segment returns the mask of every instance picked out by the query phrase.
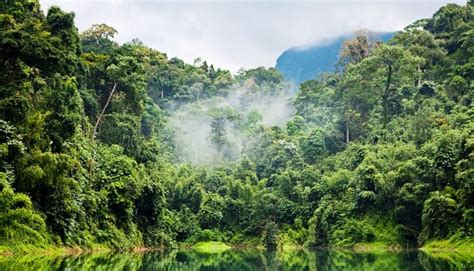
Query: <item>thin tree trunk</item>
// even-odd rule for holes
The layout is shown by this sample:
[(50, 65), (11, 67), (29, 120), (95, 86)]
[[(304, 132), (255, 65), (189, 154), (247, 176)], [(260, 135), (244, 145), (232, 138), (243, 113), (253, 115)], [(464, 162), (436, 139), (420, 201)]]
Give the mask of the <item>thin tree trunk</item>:
[(115, 92), (117, 84), (115, 82), (114, 85), (110, 93), (106, 103), (103, 108), (101, 112), (98, 117), (94, 127), (92, 138), (93, 140), (96, 137), (98, 128), (104, 114), (110, 102), (112, 97)]
[(385, 129), (387, 122), (388, 124), (388, 100), (390, 88), (392, 73), (392, 66), (390, 65), (389, 64), (388, 68), (386, 85), (385, 90), (383, 96), (383, 126)]
[(199, 159), (198, 153), (198, 149), (196, 145), (195, 148), (195, 160), (197, 165), (198, 163), (198, 157)]
[(417, 87), (419, 88), (421, 87), (422, 77), (424, 72), (422, 68), (420, 68), (422, 67), (418, 65), (418, 70), (420, 75), (417, 79)]
[(348, 144), (350, 139), (349, 136), (349, 120), (347, 119), (345, 123), (346, 133), (346, 144)]
[[(350, 118), (351, 118), (350, 114), (347, 113), (349, 112), (345, 112), (344, 114), (345, 118), (345, 130), (346, 144), (348, 144), (350, 140), (350, 126), (349, 128), (350, 122)], [(348, 108), (350, 113), (351, 104), (349, 100), (347, 107)]]

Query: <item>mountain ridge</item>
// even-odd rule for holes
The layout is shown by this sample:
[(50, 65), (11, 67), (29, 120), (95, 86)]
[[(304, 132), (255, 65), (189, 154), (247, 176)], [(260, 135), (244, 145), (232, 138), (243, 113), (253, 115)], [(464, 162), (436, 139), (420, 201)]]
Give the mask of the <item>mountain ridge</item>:
[[(335, 64), (337, 63), (339, 56), (339, 51), (344, 41), (353, 37), (353, 34), (348, 34), (339, 36), (333, 39), (326, 40), (309, 46), (295, 46), (286, 50), (277, 58), (275, 68), (284, 75), (285, 80), (289, 81), (298, 85), (307, 80), (313, 79), (318, 76), (324, 73), (335, 72)], [(395, 32), (380, 32), (376, 34), (378, 39), (385, 42), (392, 38)]]

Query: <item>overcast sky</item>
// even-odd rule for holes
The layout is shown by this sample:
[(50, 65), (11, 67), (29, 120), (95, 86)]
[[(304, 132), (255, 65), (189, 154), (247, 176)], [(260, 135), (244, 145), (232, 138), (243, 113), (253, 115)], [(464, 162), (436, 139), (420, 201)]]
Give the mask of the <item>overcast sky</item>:
[(44, 9), (56, 4), (66, 11), (74, 11), (76, 15), (76, 24), (81, 32), (96, 23), (105, 23), (112, 26), (118, 30), (117, 42), (125, 42), (137, 38), (148, 46), (166, 53), (170, 57), (176, 56), (191, 64), (195, 58), (200, 57), (217, 66), (235, 71), (241, 67), (248, 68), (260, 66), (274, 66), (277, 58), (286, 48), (316, 43), (363, 28), (379, 31), (395, 31), (418, 19), (429, 17), (443, 5), (449, 2), (464, 4), (465, 0), (367, 0), (361, 1), (353, 0), (295, 1), (285, 0), (274, 1), (228, 0), (210, 1), (194, 0), (188, 1), (116, 0), (40, 0)]

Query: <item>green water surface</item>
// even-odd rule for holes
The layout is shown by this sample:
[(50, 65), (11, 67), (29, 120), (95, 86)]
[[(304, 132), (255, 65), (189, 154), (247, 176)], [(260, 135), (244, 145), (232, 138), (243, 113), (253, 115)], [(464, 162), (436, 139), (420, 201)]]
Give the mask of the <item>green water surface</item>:
[(429, 253), (417, 250), (362, 252), (357, 252), (349, 250), (299, 250), (280, 252), (271, 252), (254, 249), (231, 249), (220, 253), (202, 253), (191, 250), (179, 250), (167, 252), (127, 253), (97, 253), (58, 257), (46, 256), (0, 256), (0, 270), (380, 270), (384, 271), (393, 270), (474, 270), (474, 255), (470, 253), (447, 252)]

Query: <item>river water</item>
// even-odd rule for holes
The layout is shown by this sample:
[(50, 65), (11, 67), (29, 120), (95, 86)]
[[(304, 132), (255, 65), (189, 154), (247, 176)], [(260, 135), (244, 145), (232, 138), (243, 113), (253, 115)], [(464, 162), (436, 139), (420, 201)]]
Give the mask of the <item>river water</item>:
[(18, 256), (0, 256), (0, 270), (150, 270), (380, 270), (384, 271), (399, 270), (474, 270), (474, 253), (464, 253), (448, 252), (428, 253), (416, 250), (364, 252), (357, 252), (349, 250), (297, 250), (281, 252), (271, 252), (252, 249), (232, 249), (221, 253), (211, 254), (204, 254), (189, 250), (178, 250), (167, 252), (124, 253), (96, 253), (71, 256), (34, 256), (30, 255)]

